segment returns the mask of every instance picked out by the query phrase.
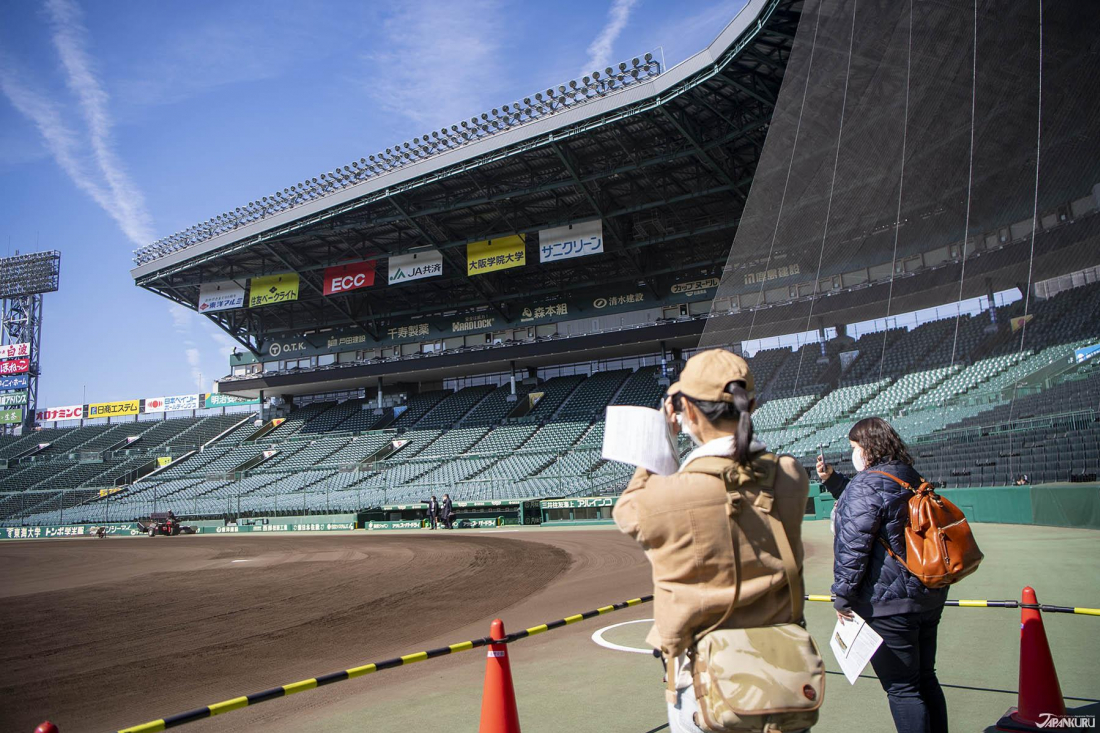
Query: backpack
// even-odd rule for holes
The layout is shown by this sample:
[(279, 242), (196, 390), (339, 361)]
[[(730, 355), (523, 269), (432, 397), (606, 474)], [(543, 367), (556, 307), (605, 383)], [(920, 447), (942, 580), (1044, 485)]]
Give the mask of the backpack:
[(872, 470), (871, 472), (886, 476), (913, 493), (909, 500), (909, 521), (905, 530), (906, 559), (899, 558), (882, 537), (878, 538), (888, 554), (929, 588), (941, 588), (955, 583), (977, 570), (984, 556), (978, 547), (966, 517), (958, 507), (947, 499), (935, 493), (934, 487), (922, 477), (916, 488), (887, 472)]
[[(771, 513), (774, 501), (773, 489), (778, 461), (774, 454), (757, 453), (750, 466), (741, 468), (727, 458), (703, 457), (691, 462), (683, 471), (714, 475), (725, 481), (735, 556), (738, 552), (741, 517), (745, 513), (755, 513), (772, 532), (779, 550), (788, 585), (793, 622), (770, 626), (743, 628), (721, 628), (738, 603), (742, 575), (739, 566), (734, 600), (720, 621), (698, 635), (688, 653), (693, 665), (693, 687), (701, 719), (697, 724), (706, 730), (727, 733), (776, 733), (807, 730), (816, 723), (824, 697), (825, 667), (816, 644), (803, 622), (802, 581), (787, 534), (780, 520)], [(676, 698), (672, 659), (667, 662), (670, 699)], [(749, 484), (762, 489), (752, 501), (742, 489)]]

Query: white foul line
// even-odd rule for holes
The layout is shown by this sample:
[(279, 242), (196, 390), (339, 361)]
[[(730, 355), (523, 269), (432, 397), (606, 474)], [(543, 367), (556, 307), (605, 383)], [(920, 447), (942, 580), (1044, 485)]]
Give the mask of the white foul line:
[(609, 649), (619, 651), (652, 655), (652, 649), (644, 649), (620, 645), (608, 641), (603, 638), (603, 634), (607, 631), (626, 625), (638, 623), (652, 623), (654, 619), (635, 619), (637, 620), (628, 621), (615, 624), (599, 629), (592, 634), (592, 641), (599, 645)]

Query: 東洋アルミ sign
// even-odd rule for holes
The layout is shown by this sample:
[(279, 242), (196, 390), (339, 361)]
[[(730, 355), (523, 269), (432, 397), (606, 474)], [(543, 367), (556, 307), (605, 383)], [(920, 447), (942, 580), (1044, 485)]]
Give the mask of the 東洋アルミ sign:
[(525, 265), (525, 235), (510, 235), (494, 239), (475, 242), (467, 244), (467, 275), (476, 275)]
[(325, 296), (337, 295), (374, 285), (375, 277), (375, 261), (370, 261), (345, 264), (327, 268), (324, 272), (323, 292)]
[(602, 226), (602, 220), (595, 220), (546, 229), (539, 232), (539, 242), (540, 262), (543, 263), (603, 253), (604, 249)]
[(65, 420), (80, 419), (84, 416), (84, 405), (74, 405), (72, 406), (55, 407), (40, 409), (36, 412), (36, 420), (39, 422), (53, 422)]
[(0, 410), (0, 424), (17, 424), (22, 422), (22, 416), (23, 414), (21, 409), (15, 408), (17, 409), (10, 409)]
[(89, 404), (86, 416), (88, 418), (104, 418), (135, 415), (139, 414), (140, 406), (140, 401), (136, 399), (129, 400)]
[(201, 313), (243, 308), (245, 297), (245, 288), (233, 281), (225, 281), (221, 282), (209, 283), (200, 285), (199, 299), (197, 309)]
[(388, 261), (388, 284), (392, 285), (414, 280), (438, 276), (442, 275), (443, 257), (439, 250), (429, 249), (412, 253), (390, 257)]
[(296, 273), (284, 273), (282, 274), (252, 278), (249, 296), (249, 308), (259, 307), (297, 300), (299, 294), (300, 276)]
[(29, 359), (25, 358), (17, 358), (13, 359), (0, 361), (0, 375), (12, 375), (25, 373), (29, 371)]
[(8, 359), (22, 357), (28, 357), (30, 354), (30, 343), (16, 343), (12, 344), (0, 345), (0, 359)]

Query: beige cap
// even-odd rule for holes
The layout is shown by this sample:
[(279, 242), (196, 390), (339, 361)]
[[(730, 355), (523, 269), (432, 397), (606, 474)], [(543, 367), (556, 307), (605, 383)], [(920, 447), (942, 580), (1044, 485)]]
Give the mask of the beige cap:
[(724, 390), (730, 381), (743, 381), (750, 400), (754, 398), (754, 380), (747, 363), (744, 359), (728, 351), (717, 349), (700, 352), (689, 359), (681, 373), (678, 381), (672, 384), (667, 391), (669, 395), (680, 393), (697, 400), (717, 402), (733, 402), (733, 396)]

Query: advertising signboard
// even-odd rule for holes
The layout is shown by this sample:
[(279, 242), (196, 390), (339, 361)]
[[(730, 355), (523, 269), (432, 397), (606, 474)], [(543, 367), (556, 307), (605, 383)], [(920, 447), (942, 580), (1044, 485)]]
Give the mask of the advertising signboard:
[(20, 392), (0, 393), (0, 406), (19, 406), (27, 404), (27, 391), (18, 391)]
[(246, 405), (257, 405), (261, 403), (258, 398), (252, 399), (225, 394), (215, 393), (205, 395), (205, 408), (212, 408)]
[(40, 409), (36, 412), (36, 420), (39, 422), (52, 422), (65, 420), (80, 419), (84, 417), (84, 405), (76, 405), (74, 406), (55, 407)]
[(539, 240), (540, 262), (544, 263), (603, 253), (604, 247), (602, 232), (602, 220), (596, 220), (577, 223), (539, 231)]
[(17, 358), (9, 360), (0, 361), (0, 375), (12, 375), (25, 373), (29, 371), (29, 359), (25, 358)]
[(89, 404), (85, 417), (94, 419), (135, 415), (139, 414), (140, 402), (138, 399)]
[(0, 390), (19, 390), (27, 388), (29, 380), (26, 374), (18, 375), (0, 376)]
[(442, 275), (443, 255), (437, 250), (429, 249), (408, 254), (390, 257), (388, 261), (388, 286), (414, 280), (438, 276)]
[(347, 264), (326, 268), (324, 272), (324, 287), (323, 292), (325, 296), (336, 295), (363, 288), (373, 286), (375, 281), (375, 261), (367, 261)]
[(284, 273), (282, 274), (252, 278), (249, 296), (249, 308), (259, 307), (297, 300), (299, 292), (300, 278), (297, 273)]
[(13, 409), (0, 410), (0, 424), (17, 424), (22, 422), (22, 410), (17, 408)]
[(0, 346), (0, 359), (8, 359), (22, 357), (28, 357), (30, 354), (30, 343), (17, 343), (15, 344), (9, 344)]
[(500, 238), (475, 242), (467, 244), (467, 275), (475, 275), (517, 267), (525, 266), (525, 235), (510, 235)]
[(245, 297), (245, 288), (233, 281), (225, 281), (221, 282), (201, 284), (197, 310), (201, 313), (243, 308)]

